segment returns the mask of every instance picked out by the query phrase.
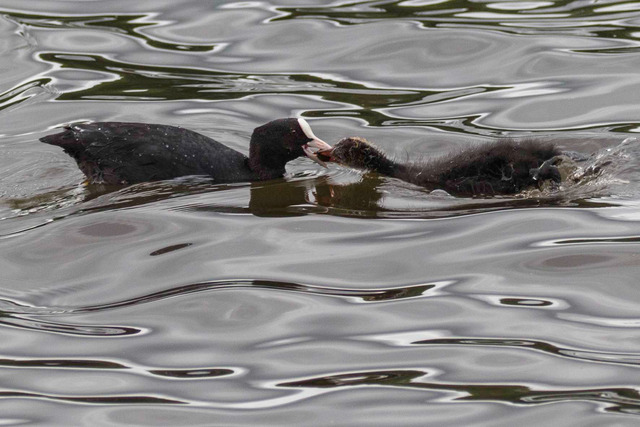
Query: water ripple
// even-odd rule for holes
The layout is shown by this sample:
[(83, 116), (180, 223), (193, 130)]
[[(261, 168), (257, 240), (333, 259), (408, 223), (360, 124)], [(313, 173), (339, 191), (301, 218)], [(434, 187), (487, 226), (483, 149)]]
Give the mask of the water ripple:
[(12, 107), (14, 107), (24, 102), (39, 94), (41, 92), (34, 92), (33, 88), (42, 88), (48, 85), (52, 80), (49, 78), (40, 78), (33, 80), (20, 83), (19, 85), (8, 90), (0, 94), (0, 111)]
[[(0, 356), (2, 420), (57, 425), (211, 424), (282, 425), (375, 424), (433, 425), (552, 425), (565, 418), (576, 424), (633, 423), (640, 410), (640, 389), (635, 382), (640, 364), (637, 274), (638, 211), (640, 144), (618, 142), (640, 130), (637, 102), (640, 21), (637, 2), (620, 0), (479, 1), (475, 0), (357, 0), (213, 2), (154, 0), (102, 2), (73, 0), (65, 2), (6, 0), (0, 12), (0, 47), (4, 60), (0, 105), (4, 119), (0, 144), (0, 246), (1, 252), (0, 325), (4, 346)], [(550, 138), (567, 150), (596, 154), (584, 162), (604, 167), (574, 186), (563, 185), (556, 193), (533, 192), (509, 198), (465, 199), (417, 188), (397, 180), (333, 166), (320, 172), (307, 159), (290, 163), (285, 180), (217, 186), (203, 180), (146, 183), (125, 188), (85, 187), (73, 159), (36, 139), (63, 123), (79, 120), (115, 120), (178, 124), (210, 135), (246, 154), (251, 127), (286, 115), (323, 118), (311, 126), (330, 143), (350, 134), (366, 137), (398, 159), (457, 151), (493, 136)]]
[(411, 342), (410, 345), (426, 345), (430, 346), (435, 345), (470, 346), (518, 348), (533, 350), (557, 356), (593, 362), (599, 362), (616, 365), (625, 365), (629, 366), (640, 367), (640, 353), (626, 353), (604, 352), (589, 350), (584, 350), (559, 346), (544, 341), (524, 339), (520, 340), (516, 339), (490, 338), (433, 338)]
[(0, 358), (0, 367), (7, 368), (34, 368), (57, 369), (84, 369), (101, 370), (106, 369), (110, 370), (129, 369), (129, 367), (123, 364), (111, 361), (95, 360), (63, 359), (48, 359), (22, 358), (18, 359), (12, 358)]
[(233, 374), (234, 370), (231, 369), (216, 368), (212, 369), (191, 369), (169, 370), (150, 370), (149, 373), (158, 376), (179, 379), (197, 379), (227, 376)]
[[(96, 305), (72, 308), (54, 307), (36, 307), (21, 303), (14, 300), (0, 299), (0, 303), (4, 305), (2, 312), (6, 314), (23, 314), (40, 315), (63, 314), (75, 314), (108, 310), (165, 300), (169, 298), (207, 291), (246, 288), (253, 288), (292, 292), (341, 298), (348, 302), (357, 303), (373, 303), (423, 297), (432, 297), (438, 295), (441, 289), (451, 284), (451, 281), (428, 283), (382, 289), (355, 289), (326, 287), (294, 283), (246, 279), (248, 280), (216, 280), (185, 285), (129, 299)], [(29, 321), (22, 319), (18, 322), (14, 317), (10, 317), (11, 321), (4, 319), (5, 323), (19, 325), (36, 329), (41, 325), (43, 330), (55, 330), (59, 331), (68, 329), (80, 333), (86, 329), (60, 325), (55, 326), (40, 322)], [(141, 332), (140, 330), (129, 328), (107, 328), (87, 327), (86, 331), (93, 331), (112, 332), (105, 335), (124, 335)]]
[(417, 370), (384, 370), (380, 371), (365, 371), (327, 375), (300, 380), (280, 383), (279, 387), (300, 389), (324, 389), (328, 391), (334, 391), (342, 388), (371, 387), (405, 388), (452, 393), (451, 397), (443, 399), (447, 401), (488, 401), (513, 405), (529, 405), (575, 401), (585, 401), (604, 404), (605, 411), (633, 414), (640, 414), (640, 391), (634, 387), (586, 388), (577, 388), (563, 389), (556, 387), (545, 389), (539, 386), (533, 387), (515, 384), (463, 384), (425, 381), (425, 377), (433, 375), (429, 371)]
[[(133, 101), (150, 100), (162, 101), (177, 100), (219, 100), (240, 99), (258, 94), (271, 94), (294, 93), (300, 96), (313, 96), (339, 104), (340, 108), (307, 112), (308, 117), (319, 117), (333, 115), (336, 111), (364, 120), (372, 125), (383, 125), (394, 120), (382, 108), (417, 105), (467, 97), (470, 91), (476, 93), (490, 92), (503, 89), (499, 87), (482, 86), (460, 89), (455, 87), (453, 91), (377, 87), (354, 81), (347, 81), (324, 74), (277, 74), (229, 72), (194, 68), (136, 64), (114, 60), (102, 55), (94, 55), (47, 52), (38, 55), (41, 61), (56, 65), (46, 78), (58, 85), (62, 82), (73, 86), (59, 93), (55, 99), (62, 101), (85, 100)], [(94, 73), (93, 79), (83, 79), (79, 87), (77, 80), (69, 81), (59, 72), (69, 69)]]
[(151, 48), (174, 51), (189, 52), (211, 52), (222, 46), (216, 44), (184, 43), (176, 43), (151, 36), (144, 31), (145, 28), (157, 27), (169, 25), (171, 21), (158, 19), (158, 13), (138, 14), (130, 14), (126, 13), (118, 14), (72, 15), (38, 14), (26, 13), (9, 10), (0, 10), (1, 14), (8, 16), (15, 21), (28, 28), (53, 29), (86, 28), (111, 32), (123, 35), (139, 41)]
[(91, 325), (92, 326), (75, 324), (47, 321), (39, 319), (32, 319), (28, 317), (14, 314), (7, 314), (7, 312), (2, 312), (0, 319), (0, 325), (30, 330), (34, 330), (52, 333), (80, 336), (107, 337), (116, 337), (138, 335), (145, 331), (138, 328), (121, 326)]
[(174, 369), (140, 366), (125, 362), (117, 362), (108, 360), (90, 359), (36, 358), (10, 358), (5, 356), (0, 358), (0, 368), (15, 369), (34, 369), (57, 370), (121, 371), (125, 370), (129, 373), (175, 380), (184, 380), (223, 377), (242, 373), (243, 369), (239, 368), (205, 367), (195, 367), (187, 369)]
[(585, 245), (592, 246), (596, 245), (619, 244), (629, 244), (634, 245), (640, 243), (640, 236), (623, 236), (616, 237), (613, 236), (609, 237), (578, 237), (567, 239), (550, 240), (542, 242), (538, 242), (531, 246), (538, 247), (569, 246), (574, 246)]
[(0, 390), (0, 399), (40, 399), (70, 403), (100, 405), (137, 405), (150, 404), (154, 405), (163, 404), (168, 404), (172, 405), (179, 404), (187, 404), (190, 402), (149, 395), (124, 395), (102, 396), (70, 396), (16, 391), (6, 390)]
[(542, 2), (479, 2), (452, 0), (448, 1), (426, 2), (396, 1), (373, 1), (338, 3), (320, 7), (310, 6), (278, 7), (279, 16), (271, 18), (271, 22), (298, 19), (322, 19), (329, 20), (339, 25), (354, 25), (372, 23), (382, 20), (406, 20), (420, 23), (424, 28), (437, 27), (450, 27), (479, 28), (510, 33), (525, 34), (569, 34), (587, 37), (605, 37), (638, 41), (636, 8), (632, 4), (603, 7), (599, 3), (565, 0)]

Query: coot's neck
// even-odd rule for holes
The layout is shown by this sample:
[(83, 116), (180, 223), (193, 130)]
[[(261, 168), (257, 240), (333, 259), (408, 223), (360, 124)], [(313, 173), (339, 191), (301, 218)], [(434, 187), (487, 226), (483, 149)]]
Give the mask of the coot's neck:
[(380, 174), (385, 175), (392, 177), (396, 177), (403, 169), (403, 165), (389, 158), (385, 155), (380, 155), (367, 160), (367, 168)]
[(279, 149), (276, 143), (272, 143), (272, 141), (261, 138), (256, 138), (255, 132), (251, 139), (250, 146), (250, 151), (248, 165), (251, 170), (259, 180), (268, 180), (283, 177), (286, 171), (285, 166), (287, 162), (296, 158), (289, 155), (285, 150)]
[(368, 147), (360, 152), (356, 162), (361, 168), (379, 173), (380, 174), (392, 177), (396, 177), (400, 174), (402, 174), (405, 168), (402, 164), (395, 161), (386, 156), (384, 153), (373, 147)]

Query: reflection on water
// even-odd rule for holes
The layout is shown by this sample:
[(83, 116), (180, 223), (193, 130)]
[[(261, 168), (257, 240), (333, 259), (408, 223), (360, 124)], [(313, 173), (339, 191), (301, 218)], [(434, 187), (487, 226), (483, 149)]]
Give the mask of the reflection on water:
[(611, 1), (581, 1), (565, 0), (529, 2), (475, 2), (467, 0), (419, 1), (350, 2), (322, 7), (280, 7), (276, 9), (283, 14), (272, 20), (315, 18), (329, 19), (344, 25), (368, 23), (380, 19), (408, 20), (418, 22), (425, 27), (443, 27), (448, 28), (459, 26), (466, 28), (480, 28), (525, 34), (552, 33), (590, 37), (616, 38), (633, 40), (638, 38), (634, 31), (637, 26), (637, 12), (640, 8), (637, 4)]
[[(640, 156), (638, 106), (638, 4), (619, 1), (468, 1), (234, 2), (160, 1), (58, 2), (5, 0), (0, 3), (0, 115), (0, 332), (3, 344), (0, 360), (0, 424), (77, 425), (426, 425), (557, 425), (558, 418), (576, 425), (636, 425), (639, 412), (638, 213)], [(303, 158), (290, 163), (286, 177), (275, 181), (215, 185), (201, 176), (122, 187), (86, 186), (72, 158), (37, 140), (62, 124), (79, 120), (115, 120), (173, 124), (196, 130), (246, 154), (251, 129), (276, 117), (305, 116), (319, 137), (332, 143), (345, 136), (362, 135), (399, 160), (430, 158), (500, 137), (551, 138), (574, 160), (562, 185), (508, 197), (458, 198), (438, 190), (431, 192), (398, 180), (332, 165), (325, 170)]]
[(640, 393), (634, 388), (566, 390), (533, 390), (528, 387), (516, 385), (463, 385), (421, 381), (416, 380), (429, 374), (428, 372), (414, 371), (382, 371), (380, 372), (365, 372), (316, 378), (302, 381), (279, 384), (284, 387), (307, 388), (332, 388), (366, 386), (415, 388), (419, 389), (443, 391), (448, 392), (454, 395), (450, 400), (479, 401), (501, 401), (513, 404), (542, 404), (574, 400), (606, 403), (605, 410), (607, 411), (637, 414), (640, 407)]
[[(615, 193), (630, 196), (638, 191), (627, 186), (628, 180), (636, 181), (640, 178), (634, 169), (635, 165), (640, 165), (640, 146), (635, 138), (627, 138), (616, 146), (600, 150), (590, 155), (569, 153), (578, 160), (573, 160), (565, 156), (560, 166), (563, 177), (561, 184), (531, 190), (513, 196), (485, 197), (454, 197), (441, 190), (432, 191), (373, 173), (359, 172), (336, 166), (327, 173), (305, 172), (287, 179), (265, 182), (230, 184), (213, 184), (205, 177), (186, 177), (164, 182), (149, 182), (127, 187), (96, 184), (55, 191), (23, 199), (8, 199), (7, 204), (14, 209), (8, 217), (55, 209), (59, 212), (62, 206), (67, 205), (72, 213), (79, 209), (83, 212), (140, 206), (169, 198), (218, 192), (237, 193), (230, 204), (208, 203), (187, 205), (182, 209), (226, 213), (248, 213), (258, 216), (297, 216), (311, 213), (372, 218), (387, 217), (437, 218), (501, 209), (540, 206), (589, 206), (594, 199), (596, 206), (603, 207), (610, 204), (595, 198)], [(246, 199), (238, 206), (236, 196)], [(118, 234), (113, 230), (106, 230), (107, 235)]]

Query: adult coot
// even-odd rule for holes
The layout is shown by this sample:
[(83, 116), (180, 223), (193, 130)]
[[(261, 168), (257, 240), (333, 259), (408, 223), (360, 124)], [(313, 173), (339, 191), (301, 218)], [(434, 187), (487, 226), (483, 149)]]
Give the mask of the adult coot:
[(41, 138), (42, 142), (62, 147), (66, 153), (73, 157), (89, 182), (116, 185), (168, 179), (191, 175), (208, 175), (216, 182), (235, 182), (273, 179), (284, 176), (286, 163), (298, 157), (306, 156), (323, 165), (311, 149), (326, 150), (332, 148), (314, 135), (308, 123), (302, 118), (286, 118), (272, 121), (255, 129), (251, 137), (249, 158), (242, 154), (204, 135), (179, 127), (155, 124), (111, 122), (102, 122), (67, 125), (62, 132)]
[(332, 148), (316, 152), (320, 160), (340, 163), (346, 166), (373, 171), (431, 189), (442, 189), (454, 195), (488, 195), (515, 194), (529, 188), (535, 187), (548, 180), (560, 182), (561, 176), (555, 164), (561, 160), (560, 150), (550, 143), (531, 140), (504, 140), (494, 143), (482, 144), (466, 149), (457, 151), (436, 159), (406, 163), (401, 163), (389, 158), (378, 148), (363, 138), (349, 137), (341, 140)]

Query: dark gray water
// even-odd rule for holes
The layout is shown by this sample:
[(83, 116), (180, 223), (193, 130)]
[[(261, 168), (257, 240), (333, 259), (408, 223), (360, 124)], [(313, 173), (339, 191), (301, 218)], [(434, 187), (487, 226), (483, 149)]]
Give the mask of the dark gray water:
[[(592, 0), (512, 2), (459, 1), (335, 2), (74, 1), (0, 1), (0, 424), (49, 426), (216, 425), (488, 425), (636, 426), (640, 421), (640, 142), (640, 3)], [(290, 163), (285, 180), (216, 186), (201, 180), (180, 180), (118, 188), (86, 187), (74, 162), (57, 148), (36, 141), (63, 123), (84, 120), (111, 120), (174, 124), (197, 130), (247, 154), (251, 129), (272, 119), (288, 116), (306, 117), (317, 135), (332, 144), (343, 136), (362, 135), (397, 157), (433, 156), (493, 138), (522, 136), (558, 139), (563, 149), (590, 155), (580, 167), (601, 166), (601, 173), (561, 187), (508, 198), (468, 199), (429, 192), (400, 181), (332, 166), (325, 170), (302, 158)]]

